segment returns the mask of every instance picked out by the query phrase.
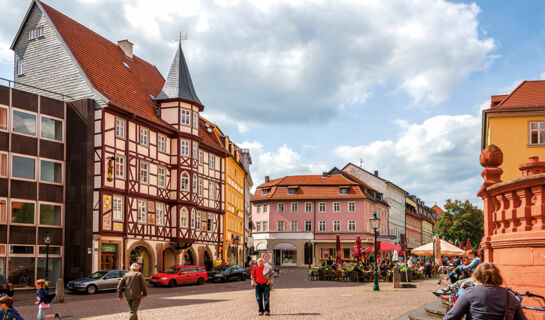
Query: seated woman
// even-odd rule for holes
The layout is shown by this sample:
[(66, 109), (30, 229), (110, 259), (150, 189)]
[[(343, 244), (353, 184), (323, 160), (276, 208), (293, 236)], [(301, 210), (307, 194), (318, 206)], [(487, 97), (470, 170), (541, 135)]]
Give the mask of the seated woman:
[(473, 275), (476, 281), (477, 285), (466, 289), (456, 302), (451, 310), (445, 316), (442, 320), (457, 320), (462, 319), (465, 314), (465, 320), (507, 319), (505, 320), (527, 320), (523, 312), (519, 300), (505, 288), (500, 286), (503, 282), (499, 269), (492, 263), (486, 262), (478, 266)]

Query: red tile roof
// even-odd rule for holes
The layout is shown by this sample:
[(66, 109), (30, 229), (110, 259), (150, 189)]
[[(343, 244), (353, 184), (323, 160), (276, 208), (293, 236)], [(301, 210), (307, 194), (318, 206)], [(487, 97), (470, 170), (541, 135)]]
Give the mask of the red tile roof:
[[(529, 109), (541, 108), (545, 107), (545, 80), (538, 80), (534, 81), (524, 81), (507, 96), (504, 95), (492, 96), (491, 100), (492, 110), (507, 110), (520, 109), (524, 110)], [(497, 103), (500, 98), (501, 102)]]
[(330, 175), (324, 178), (322, 175), (301, 175), (287, 176), (282, 178), (274, 179), (270, 180), (269, 183), (265, 183), (257, 187), (260, 188), (275, 186), (285, 186), (285, 187), (298, 185), (301, 186), (305, 185), (310, 186), (310, 185), (317, 186), (335, 185), (340, 186), (357, 185), (357, 183), (353, 182), (339, 174), (333, 174), (335, 175)]
[[(108, 40), (72, 19), (45, 4), (40, 2), (63, 39), (96, 90), (110, 100), (110, 104), (158, 124), (171, 128), (173, 128), (155, 115), (155, 102), (150, 96), (156, 97), (160, 92), (165, 81), (156, 67), (135, 56), (131, 59), (127, 58), (118, 45)], [(127, 64), (130, 69), (126, 68), (123, 63)]]
[[(200, 117), (199, 126), (199, 135), (202, 139), (201, 143), (211, 148), (219, 153), (224, 154), (226, 153), (226, 151), (216, 135), (213, 130), (215, 125), (209, 123), (206, 119)], [(208, 124), (210, 126), (211, 132), (208, 132), (206, 125)]]
[(322, 186), (302, 186), (298, 188), (296, 194), (288, 194), (288, 187), (281, 187), (273, 186), (268, 193), (264, 195), (261, 189), (257, 189), (251, 201), (278, 200), (297, 200), (295, 199), (301, 200), (340, 199), (338, 200), (347, 199), (365, 199), (367, 198), (362, 192), (360, 188), (356, 185), (350, 187), (348, 193), (349, 194), (339, 194), (339, 186), (326, 185)]

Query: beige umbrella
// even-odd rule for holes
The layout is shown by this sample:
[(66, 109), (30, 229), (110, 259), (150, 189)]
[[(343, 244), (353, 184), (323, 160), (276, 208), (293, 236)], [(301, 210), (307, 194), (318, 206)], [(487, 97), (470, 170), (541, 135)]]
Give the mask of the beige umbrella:
[[(446, 241), (440, 239), (438, 246), (440, 250), (440, 256), (462, 256), (465, 252), (457, 247)], [(417, 255), (428, 256), (433, 256), (433, 242), (428, 243), (422, 246), (411, 250), (411, 254)]]

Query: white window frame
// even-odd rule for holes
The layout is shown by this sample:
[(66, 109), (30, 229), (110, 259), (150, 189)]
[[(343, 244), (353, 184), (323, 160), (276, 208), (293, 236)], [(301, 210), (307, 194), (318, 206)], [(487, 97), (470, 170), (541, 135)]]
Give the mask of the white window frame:
[(256, 222), (256, 231), (261, 231), (261, 222), (257, 221), (259, 222)]
[[(298, 221), (296, 220), (292, 220), (290, 223), (290, 231), (295, 232), (299, 231), (298, 230)], [(292, 227), (296, 226), (295, 227), (295, 228)]]
[[(113, 221), (123, 222), (124, 220), (124, 201), (123, 196), (117, 195), (113, 195), (112, 206), (112, 217)], [(118, 203), (120, 206), (120, 211), (119, 209), (120, 218), (116, 213), (116, 207), (118, 207)]]
[(197, 143), (193, 141), (192, 144), (192, 157), (195, 159), (199, 158), (198, 157), (198, 145)]
[(312, 211), (312, 202), (305, 202), (305, 213), (311, 213)]
[(263, 213), (268, 213), (268, 204), (264, 204), (263, 207)]
[(347, 223), (347, 231), (351, 232), (355, 232), (356, 230), (356, 220), (349, 220)]
[(165, 205), (162, 203), (155, 202), (156, 209), (155, 207), (156, 218), (155, 221), (156, 221), (156, 225), (163, 226), (165, 225)]
[(182, 109), (181, 108), (180, 115), (181, 119), (180, 120), (181, 125), (190, 126), (191, 118), (190, 110)]
[(167, 138), (165, 135), (159, 134), (157, 136), (157, 150), (160, 152), (165, 153), (166, 151)]
[(147, 128), (140, 126), (139, 131), (139, 143), (141, 146), (148, 147), (149, 145), (150, 132)]
[(158, 188), (162, 188), (162, 189), (166, 188), (167, 170), (164, 166), (158, 166), (157, 169), (157, 184)]
[(337, 213), (339, 213), (341, 211), (341, 207), (340, 202), (333, 202), (333, 208), (332, 212)]
[(284, 203), (278, 203), (277, 206), (277, 212), (282, 213), (284, 212)]
[(209, 168), (211, 169), (215, 169), (215, 155), (214, 155), (211, 153), (209, 153)]
[(305, 230), (303, 231), (311, 232), (312, 230), (312, 221), (310, 220), (306, 220), (305, 223)]
[(196, 216), (196, 222), (195, 220), (196, 225), (195, 226), (195, 230), (202, 231), (204, 231), (202, 227), (202, 218), (201, 211), (196, 211), (195, 218)]
[[(326, 202), (319, 202), (318, 205), (318, 212), (323, 213), (327, 211), (327, 209)], [(323, 211), (322, 208), (322, 204), (323, 206)]]
[(180, 210), (180, 228), (188, 228), (189, 222), (188, 224), (189, 217), (189, 213), (187, 209), (188, 208), (182, 207)]
[(290, 212), (293, 213), (297, 213), (298, 211), (298, 202), (291, 202), (290, 205)]
[(180, 140), (180, 153), (182, 156), (186, 156), (189, 157), (190, 155), (190, 144), (188, 140)]
[(260, 205), (256, 205), (256, 213), (261, 213), (261, 210), (262, 206)]
[[(139, 179), (140, 183), (147, 185), (149, 184), (149, 179), (150, 163), (140, 160), (139, 169)], [(147, 169), (143, 170), (143, 166), (147, 167), (145, 168)], [(142, 174), (145, 172), (145, 175)]]
[[(9, 207), (7, 211), (7, 221), (8, 221), (10, 225), (29, 226), (36, 226), (37, 224), (37, 220), (38, 203), (39, 202), (30, 200), (24, 199), (10, 199), (9, 203)], [(16, 202), (29, 203), (34, 204), (34, 212), (33, 223), (28, 224), (26, 223), (17, 223), (12, 221), (12, 213), (13, 203)]]
[[(52, 141), (57, 142), (64, 142), (64, 132), (65, 124), (64, 119), (42, 114), (41, 116), (40, 114), (40, 138), (44, 140)], [(62, 126), (61, 135), (61, 140), (54, 139), (45, 137), (42, 135), (42, 120), (43, 118), (52, 119), (50, 120), (60, 121)]]
[(28, 40), (35, 40), (37, 37), (37, 29), (33, 28), (34, 29), (29, 29), (28, 34)]
[(212, 232), (213, 228), (213, 217), (211, 213), (207, 213), (209, 214), (203, 213), (205, 214), (206, 214), (206, 230), (208, 232)]
[(267, 221), (263, 221), (262, 224), (262, 230), (264, 231), (268, 231), (268, 223)]
[(116, 153), (115, 158), (114, 173), (116, 178), (119, 179), (124, 180), (125, 178), (125, 156), (117, 154)]
[[(147, 207), (147, 200), (140, 200), (139, 198), (137, 206), (137, 223), (140, 224), (146, 224), (147, 222), (147, 216), (148, 212)], [(143, 212), (143, 220), (141, 219), (141, 215)]]
[(325, 232), (327, 227), (327, 224), (325, 220), (320, 220), (318, 224), (319, 224), (319, 226), (318, 231), (321, 232)]
[[(541, 128), (542, 123), (545, 127), (545, 121), (540, 121), (535, 120), (531, 121), (528, 121), (528, 145), (532, 145), (534, 146), (541, 145), (545, 145), (545, 141), (541, 141), (541, 137), (540, 133), (545, 131), (545, 128)], [(537, 143), (533, 143), (532, 140), (532, 134), (533, 132), (537, 132)], [(532, 129), (532, 125), (536, 125), (537, 127), (536, 129)]]
[(209, 195), (208, 195), (210, 200), (215, 201), (216, 199), (215, 195), (216, 193), (216, 187), (215, 182), (211, 181), (210, 180), (208, 184), (209, 186), (208, 190)]
[(341, 221), (339, 220), (335, 220), (332, 222), (333, 228), (333, 232), (340, 232), (341, 230)]
[(356, 203), (354, 202), (348, 202), (348, 209), (347, 211), (351, 213), (355, 212), (356, 210)]
[(24, 63), (24, 59), (21, 59), (17, 60), (17, 75), (20, 76), (24, 75), (25, 70)]
[(203, 151), (201, 150), (199, 150), (199, 157), (198, 159), (199, 165), (203, 165), (203, 156), (204, 158)]
[(125, 120), (121, 118), (117, 117), (115, 119), (115, 137), (124, 140), (126, 135), (125, 136), (126, 124), (126, 120)]
[(197, 174), (193, 174), (193, 178), (191, 182), (192, 182), (192, 192), (196, 194), (198, 190), (198, 183)]
[[(38, 114), (34, 112), (32, 112), (25, 110), (20, 109), (12, 108), (11, 117), (11, 131), (16, 134), (35, 138), (38, 137)], [(35, 118), (35, 133), (34, 135), (26, 133), (19, 132), (14, 130), (14, 117), (13, 112), (17, 112), (29, 114), (34, 116)]]
[(203, 197), (204, 191), (204, 183), (202, 178), (198, 178), (198, 195), (201, 197)]
[[(15, 153), (11, 153), (11, 157), (9, 157), (9, 162), (8, 166), (9, 170), (8, 173), (11, 179), (13, 180), (30, 181), (35, 182), (39, 180), (39, 178), (38, 157), (26, 155)], [(15, 156), (24, 158), (33, 159), (34, 161), (34, 178), (32, 179), (23, 178), (14, 176), (13, 171), (14, 166), (13, 165), (13, 157)]]
[(278, 222), (277, 220), (277, 231), (280, 232), (284, 232), (285, 230), (285, 222), (283, 220), (279, 220)]
[(199, 117), (197, 112), (193, 111), (193, 126), (194, 128), (198, 128), (199, 121)]
[[(63, 185), (64, 181), (64, 165), (62, 161), (45, 158), (41, 158), (39, 159), (40, 161), (39, 172), (38, 174), (40, 183), (52, 184), (57, 185)], [(60, 164), (61, 168), (61, 182), (54, 182), (42, 180), (41, 178), (42, 164), (43, 162), (47, 162), (56, 163)]]
[[(190, 189), (190, 176), (188, 172), (187, 171), (183, 171), (180, 177), (180, 189), (183, 191), (189, 191)], [(187, 181), (184, 188), (184, 180), (186, 180)]]

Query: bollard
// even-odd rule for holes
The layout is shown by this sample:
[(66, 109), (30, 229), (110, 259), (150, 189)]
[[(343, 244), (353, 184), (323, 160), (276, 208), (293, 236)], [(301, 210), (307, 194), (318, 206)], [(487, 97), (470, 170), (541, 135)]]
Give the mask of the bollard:
[(64, 297), (65, 293), (64, 282), (62, 278), (59, 278), (56, 283), (56, 289), (55, 287), (56, 293), (57, 303), (64, 303)]
[(399, 267), (397, 266), (395, 266), (393, 270), (393, 284), (394, 288), (401, 288), (400, 281), (400, 274)]

